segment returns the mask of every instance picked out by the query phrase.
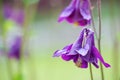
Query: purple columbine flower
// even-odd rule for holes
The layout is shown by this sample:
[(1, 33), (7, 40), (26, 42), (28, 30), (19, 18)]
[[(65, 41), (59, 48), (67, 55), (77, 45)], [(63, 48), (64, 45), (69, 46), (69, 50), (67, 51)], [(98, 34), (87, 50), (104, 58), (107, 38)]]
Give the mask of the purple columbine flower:
[(96, 68), (99, 68), (98, 63), (98, 59), (100, 60), (102, 64), (106, 67), (110, 67), (110, 65), (104, 61), (104, 60), (100, 54), (98, 50), (95, 46), (94, 39), (94, 32), (91, 30), (87, 28), (84, 28), (80, 34), (80, 35), (76, 41), (72, 44), (68, 45), (61, 50), (57, 50), (54, 54), (54, 55), (52, 56), (57, 57), (61, 56), (63, 60), (67, 61), (72, 60), (73, 60), (73, 61), (76, 65), (77, 66), (81, 68), (86, 68), (88, 67), (88, 63), (92, 63)]
[(64, 19), (70, 23), (73, 23), (81, 26), (85, 26), (89, 24), (90, 24), (91, 20), (91, 16), (90, 12), (89, 1), (87, 0), (72, 0), (68, 7), (66, 7), (60, 15), (58, 21), (59, 22), (63, 21)]
[(16, 39), (15, 40), (11, 46), (9, 51), (8, 54), (10, 58), (15, 58), (19, 60), (20, 59), (20, 55), (21, 45), (21, 37), (16, 37)]
[(24, 11), (21, 9), (14, 9), (10, 6), (6, 5), (3, 7), (3, 11), (5, 19), (10, 19), (14, 21), (19, 24), (23, 24), (24, 20)]

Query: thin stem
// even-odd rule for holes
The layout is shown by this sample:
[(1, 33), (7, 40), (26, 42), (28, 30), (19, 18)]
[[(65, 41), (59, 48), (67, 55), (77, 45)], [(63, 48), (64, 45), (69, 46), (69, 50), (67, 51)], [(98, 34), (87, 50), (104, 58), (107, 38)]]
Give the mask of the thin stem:
[(26, 36), (27, 32), (27, 30), (26, 32), (28, 25), (28, 20), (27, 20), (29, 13), (27, 16), (27, 8), (25, 8), (24, 12), (25, 14), (23, 26), (22, 25), (23, 29), (22, 28), (23, 32), (23, 33), (21, 46), (20, 55), (19, 68), (19, 74), (22, 76), (23, 71), (22, 73), (23, 68), (22, 70), (23, 65), (24, 53), (25, 44), (27, 35)]
[[(102, 63), (100, 61), (100, 66), (101, 76), (102, 80), (104, 80), (104, 75)], [(98, 48), (101, 54), (101, 43), (100, 45), (101, 42), (99, 38), (98, 41)]]
[(101, 0), (97, 0), (98, 8), (98, 15), (99, 27), (99, 41), (101, 41)]
[[(94, 21), (92, 10), (91, 6), (91, 2), (92, 1), (88, 0), (89, 2), (89, 9), (90, 7), (89, 11), (90, 9), (91, 20), (93, 29), (95, 33), (96, 38), (98, 39), (98, 38), (95, 26)], [(89, 63), (90, 73), (91, 80), (93, 80), (93, 76), (91, 63)]]
[[(28, 66), (29, 64), (29, 68), (28, 68), (30, 72), (31, 70), (30, 74), (31, 78), (30, 76), (31, 80), (35, 79), (33, 80), (37, 80), (36, 76), (37, 74), (36, 73), (36, 69), (35, 62), (32, 52), (29, 52), (29, 60), (30, 58), (29, 62)], [(34, 3), (36, 4), (32, 4), (30, 7), (31, 10), (32, 8), (32, 12), (29, 16), (30, 18), (29, 19), (29, 23), (33, 22), (31, 21), (34, 20), (35, 15), (37, 11), (38, 5), (38, 3)], [(27, 37), (28, 40), (29, 36), (28, 34), (27, 34), (28, 39)], [(31, 66), (31, 64), (32, 64), (32, 65)]]
[[(97, 0), (98, 11), (98, 15), (99, 25), (99, 33), (98, 44), (98, 48), (101, 54), (101, 0)], [(102, 63), (100, 61), (100, 67), (102, 80), (104, 80), (104, 75)]]
[(95, 33), (96, 38), (98, 39), (97, 32), (95, 26), (93, 15), (92, 8), (91, 9), (92, 4), (91, 6), (91, 1), (89, 0), (89, 4), (90, 12), (91, 17), (92, 27)]
[[(24, 52), (25, 51), (25, 47), (27, 45), (27, 40), (29, 38), (29, 35), (28, 34), (29, 23), (31, 23), (32, 19), (34, 18), (37, 10), (37, 6), (38, 6), (38, 4), (33, 4), (33, 5), (25, 6), (24, 12), (25, 12), (25, 18), (24, 18), (24, 23), (23, 23), (23, 37), (22, 37), (22, 46), (21, 46), (21, 58), (19, 64), (20, 65), (20, 70), (22, 70), (22, 62), (23, 62)], [(31, 65), (31, 61), (30, 64), (29, 64), (28, 69), (31, 69), (29, 70), (30, 76), (31, 76), (31, 80), (33, 80), (33, 79), (36, 80), (36, 72), (35, 72), (35, 69), (33, 69), (36, 66), (34, 65), (34, 61), (32, 60), (33, 63), (32, 63), (33, 65)], [(29, 54), (29, 59), (31, 59), (31, 55), (30, 52), (28, 51)], [(30, 12), (30, 9), (33, 9), (32, 12)], [(20, 71), (22, 73), (22, 72)], [(30, 13), (29, 12), (30, 12)], [(29, 14), (28, 13), (29, 13)], [(31, 72), (30, 72), (31, 71)]]
[(91, 63), (89, 63), (90, 74), (91, 80), (93, 80), (93, 76)]

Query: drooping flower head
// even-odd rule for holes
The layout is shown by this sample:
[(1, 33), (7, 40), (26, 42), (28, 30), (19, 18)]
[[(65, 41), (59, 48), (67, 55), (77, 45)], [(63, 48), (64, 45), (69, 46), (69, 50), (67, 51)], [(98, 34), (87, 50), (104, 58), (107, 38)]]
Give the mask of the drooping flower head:
[(65, 20), (70, 23), (76, 24), (80, 26), (85, 26), (89, 24), (90, 24), (91, 20), (91, 17), (89, 4), (88, 0), (72, 0), (68, 7), (66, 7), (60, 15), (58, 21), (59, 22), (63, 21), (64, 20)]
[(16, 37), (16, 38), (11, 46), (9, 52), (8, 50), (8, 54), (10, 58), (14, 58), (18, 60), (20, 59), (20, 55), (21, 45), (21, 37)]
[(95, 46), (94, 39), (94, 32), (91, 30), (87, 28), (84, 28), (80, 34), (80, 35), (76, 41), (72, 44), (68, 45), (61, 50), (57, 50), (54, 54), (54, 55), (52, 56), (57, 57), (61, 56), (63, 60), (64, 60), (68, 61), (73, 60), (73, 61), (76, 65), (77, 66), (81, 68), (86, 68), (88, 67), (88, 63), (92, 63), (96, 68), (99, 68), (98, 62), (98, 58), (100, 60), (102, 64), (106, 67), (110, 67), (110, 65), (104, 61), (104, 60), (100, 54), (98, 50)]

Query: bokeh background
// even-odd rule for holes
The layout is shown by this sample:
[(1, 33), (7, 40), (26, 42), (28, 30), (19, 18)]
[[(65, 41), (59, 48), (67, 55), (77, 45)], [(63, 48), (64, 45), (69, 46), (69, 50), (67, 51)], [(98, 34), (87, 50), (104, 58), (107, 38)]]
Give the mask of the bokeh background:
[[(90, 80), (89, 68), (87, 69), (83, 69), (76, 67), (74, 63), (71, 61), (68, 62), (64, 61), (60, 58), (53, 58), (52, 56), (55, 51), (59, 49), (61, 49), (66, 45), (74, 42), (79, 34), (80, 30), (82, 29), (81, 27), (77, 27), (71, 24), (69, 24), (65, 21), (61, 23), (58, 23), (57, 20), (60, 13), (70, 2), (72, 0), (0, 0), (0, 80)], [(102, 0), (102, 39), (101, 43), (102, 55), (104, 57), (105, 61), (111, 64), (111, 68), (106, 69), (104, 66), (104, 70), (105, 80), (120, 80), (120, 58), (120, 14), (119, 6), (120, 1), (118, 0)], [(11, 46), (15, 41), (16, 36), (17, 37), (21, 37), (21, 39), (23, 39), (22, 45), (22, 49), (19, 50), (22, 54), (22, 59), (17, 58), (13, 56), (14, 57), (9, 57), (9, 53), (11, 48)], [(98, 16), (96, 0), (91, 0), (92, 4), (93, 8), (94, 6), (93, 13), (94, 19), (97, 31), (98, 31)], [(101, 80), (100, 69), (97, 69), (93, 66), (92, 65), (93, 71), (94, 80)], [(12, 48), (15, 49), (16, 47)]]

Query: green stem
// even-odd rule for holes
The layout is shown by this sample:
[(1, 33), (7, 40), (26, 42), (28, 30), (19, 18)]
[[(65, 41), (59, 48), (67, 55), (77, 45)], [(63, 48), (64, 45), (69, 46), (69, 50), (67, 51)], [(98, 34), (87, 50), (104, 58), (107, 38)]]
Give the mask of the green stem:
[(93, 76), (91, 63), (89, 63), (90, 74), (91, 80), (93, 80)]
[(97, 0), (98, 6), (98, 15), (99, 27), (99, 43), (101, 43), (101, 0)]
[[(87, 0), (89, 1), (89, 6), (90, 10), (89, 8), (91, 16), (92, 27), (95, 33), (96, 38), (98, 39), (98, 38), (95, 26), (94, 21), (93, 15), (91, 7), (91, 0)], [(89, 63), (90, 73), (91, 80), (93, 80), (93, 76), (91, 63)]]
[[(98, 44), (98, 48), (101, 54), (101, 0), (97, 0), (98, 11), (98, 15), (99, 25), (99, 33)], [(100, 61), (100, 66), (101, 76), (102, 80), (104, 80), (104, 75), (102, 63)]]
[[(102, 80), (104, 80), (104, 75), (102, 63), (100, 61), (100, 66), (101, 76)], [(99, 38), (98, 41), (98, 48), (101, 54), (101, 43), (100, 45), (101, 42)]]
[(29, 8), (25, 7), (24, 13), (25, 13), (24, 17), (25, 15), (24, 20), (24, 22), (22, 27), (23, 27), (22, 31), (23, 29), (23, 33), (21, 45), (21, 49), (20, 52), (21, 50), (20, 55), (19, 68), (19, 74), (22, 78), (23, 76), (23, 71), (22, 73), (23, 69), (23, 65), (24, 53), (26, 42), (25, 44), (26, 40), (27, 34), (26, 36), (27, 32), (28, 22), (28, 17), (29, 13), (27, 16), (27, 9)]
[[(37, 10), (37, 6), (38, 6), (38, 4), (33, 4), (33, 5), (26, 6), (24, 12), (25, 12), (25, 19), (24, 19), (24, 23), (23, 23), (23, 37), (22, 37), (22, 46), (21, 46), (21, 58), (19, 64), (21, 67), (20, 67), (20, 70), (22, 70), (21, 68), (22, 68), (22, 62), (23, 62), (24, 52), (25, 51), (25, 47), (27, 45), (27, 39), (29, 38), (29, 35), (28, 34), (29, 23), (31, 23), (34, 16), (34, 17)], [(36, 73), (34, 67), (36, 66), (34, 65), (34, 60), (28, 62), (29, 63), (29, 66), (28, 69), (30, 69), (29, 72), (31, 77), (31, 80), (33, 80), (33, 79), (36, 80)], [(29, 54), (29, 59), (32, 59), (32, 57), (29, 51), (28, 51)], [(32, 12), (29, 10), (32, 9)], [(32, 66), (31, 63), (33, 64)], [(33, 63), (32, 62), (33, 62)], [(21, 72), (22, 73), (22, 72)], [(33, 72), (34, 72), (34, 73)]]
[[(31, 75), (31, 80), (34, 80), (32, 79), (37, 80), (36, 77), (37, 73), (36, 75), (36, 69), (34, 57), (31, 55), (33, 55), (32, 51), (28, 53), (30, 53), (30, 54), (29, 67), (30, 65), (29, 69), (31, 70), (30, 77)], [(32, 5), (31, 4), (32, 10), (32, 12), (30, 16), (31, 16), (30, 21), (31, 24), (32, 20), (34, 20), (35, 15), (37, 11), (38, 5), (40, 4), (36, 3)], [(29, 37), (29, 36), (28, 35), (28, 37)], [(32, 65), (31, 66), (31, 64), (32, 64)]]
[(92, 6), (91, 3), (91, 1), (89, 0), (89, 4), (90, 12), (91, 17), (92, 27), (95, 33), (96, 38), (98, 39), (97, 32), (95, 26), (93, 14), (91, 6)]

